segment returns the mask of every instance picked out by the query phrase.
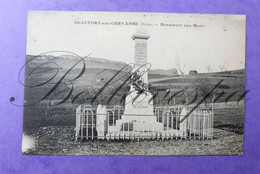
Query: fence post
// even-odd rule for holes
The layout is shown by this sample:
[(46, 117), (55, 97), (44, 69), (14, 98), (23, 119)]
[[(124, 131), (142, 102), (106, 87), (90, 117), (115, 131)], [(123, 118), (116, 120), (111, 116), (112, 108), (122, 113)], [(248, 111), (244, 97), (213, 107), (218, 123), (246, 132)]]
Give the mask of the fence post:
[(213, 139), (214, 134), (213, 136), (214, 132), (214, 127), (213, 129), (214, 123), (214, 102), (212, 105), (212, 117), (211, 115), (212, 119), (211, 120), (212, 124), (211, 133), (212, 131), (211, 135), (212, 139)]
[[(187, 131), (186, 127), (187, 125), (187, 121), (186, 123), (187, 120), (188, 119), (185, 120), (181, 123), (179, 125), (179, 129), (181, 133), (181, 137), (185, 137), (184, 136), (186, 137)], [(185, 107), (181, 110), (180, 115), (180, 120), (184, 117), (185, 117), (187, 113), (187, 109)]]
[(106, 106), (102, 105), (98, 105), (96, 113), (96, 125), (97, 135), (97, 139), (102, 138), (100, 139), (104, 139), (105, 133), (105, 129), (106, 115), (107, 111)]
[(205, 112), (204, 110), (202, 115), (203, 117), (203, 139), (205, 139), (206, 131), (206, 121)]
[(81, 105), (79, 105), (76, 109), (76, 128), (75, 129), (76, 133), (75, 134), (76, 140), (77, 142), (78, 138), (80, 131), (80, 126), (81, 128), (80, 124), (81, 112)]

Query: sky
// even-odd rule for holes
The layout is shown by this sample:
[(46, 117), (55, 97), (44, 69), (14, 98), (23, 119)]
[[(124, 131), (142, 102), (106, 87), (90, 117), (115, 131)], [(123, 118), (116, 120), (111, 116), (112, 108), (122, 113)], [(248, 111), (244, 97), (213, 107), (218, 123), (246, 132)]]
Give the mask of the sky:
[[(85, 56), (91, 53), (91, 57), (102, 58), (129, 63), (134, 63), (134, 42), (131, 38), (134, 33), (139, 29), (146, 30), (150, 37), (147, 42), (147, 46), (148, 62), (152, 64), (152, 69), (169, 69), (176, 68), (176, 60), (178, 57), (181, 67), (185, 66), (186, 75), (191, 70), (196, 70), (201, 73), (210, 71), (216, 72), (221, 70), (220, 66), (226, 70), (244, 69), (245, 65), (245, 16), (241, 15), (182, 14), (162, 13), (142, 13), (96, 12), (29, 12), (28, 17), (26, 55), (37, 55), (46, 52), (59, 50), (72, 52), (81, 56)], [(195, 23), (201, 27), (193, 27)]]

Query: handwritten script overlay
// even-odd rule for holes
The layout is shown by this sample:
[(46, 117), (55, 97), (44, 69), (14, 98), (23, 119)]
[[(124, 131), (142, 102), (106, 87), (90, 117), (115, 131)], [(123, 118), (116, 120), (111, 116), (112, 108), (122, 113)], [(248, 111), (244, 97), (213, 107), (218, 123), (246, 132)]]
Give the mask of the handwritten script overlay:
[[(124, 66), (119, 70), (98, 89), (85, 89), (79, 92), (75, 93), (74, 85), (73, 85), (76, 80), (82, 78), (83, 74), (86, 73), (86, 69), (87, 65), (85, 59), (92, 54), (87, 55), (86, 57), (82, 57), (72, 52), (66, 51), (50, 51), (33, 57), (24, 64), (20, 69), (18, 77), (20, 84), (27, 88), (36, 89), (42, 86), (47, 85), (51, 85), (47, 92), (42, 95), (35, 101), (31, 103), (25, 103), (22, 105), (15, 104), (15, 97), (10, 97), (10, 103), (15, 106), (22, 107), (26, 107), (36, 105), (41, 102), (45, 100), (49, 100), (53, 104), (50, 106), (56, 106), (64, 103), (68, 103), (72, 104), (79, 98), (85, 98), (85, 101), (81, 102), (83, 103), (90, 100), (90, 103), (93, 104), (99, 100), (100, 102), (100, 95), (104, 92), (106, 88), (111, 88), (112, 86), (112, 91), (108, 95), (102, 96), (102, 101), (106, 101), (105, 105), (114, 105), (111, 102), (114, 97), (117, 96), (120, 90), (129, 85), (129, 81), (133, 73), (137, 72), (141, 68), (147, 67), (147, 70), (142, 73), (144, 74), (151, 68), (151, 64), (148, 63), (144, 64), (136, 69), (134, 64), (128, 64)], [(28, 64), (32, 61), (34, 61), (37, 57), (49, 54), (51, 53), (63, 53), (70, 54), (77, 57), (79, 59), (73, 65), (58, 78), (57, 74), (60, 72), (60, 66), (55, 62), (49, 61), (41, 64), (37, 66), (29, 72), (27, 74), (24, 79), (24, 84), (22, 81), (23, 71)], [(224, 80), (221, 80), (213, 86), (205, 95), (201, 96), (198, 95), (198, 87), (189, 94), (195, 93), (194, 97), (187, 105), (195, 104), (195, 105), (180, 122), (182, 122), (197, 108), (210, 97), (214, 94), (217, 89)], [(43, 82), (31, 85), (29, 85), (26, 83), (37, 71), (41, 67), (47, 65), (52, 65), (56, 67), (52, 71), (52, 75)], [(185, 90), (180, 90), (172, 94), (171, 95), (169, 90), (162, 99), (165, 100), (166, 98), (168, 105), (175, 97), (179, 97), (183, 96), (182, 100), (175, 104), (181, 104), (185, 99)], [(243, 100), (245, 96), (249, 91), (238, 90), (234, 92), (227, 96), (224, 100), (226, 104), (234, 95), (239, 95), (236, 101), (237, 106), (241, 100)], [(60, 86), (65, 84), (70, 87), (68, 91), (59, 92), (59, 96), (64, 96), (61, 100), (55, 103), (54, 96), (53, 96), (55, 92)], [(213, 104), (217, 103), (224, 95), (226, 91), (222, 90), (222, 92), (217, 94), (214, 98)], [(153, 97), (150, 99), (149, 104), (153, 101), (158, 102), (157, 98), (159, 91), (154, 89), (153, 93)], [(122, 104), (127, 95), (131, 94), (129, 93), (122, 95), (119, 101)], [(140, 94), (131, 101), (133, 105), (134, 103), (140, 95)], [(80, 69), (74, 67), (81, 65)], [(123, 71), (127, 73), (122, 76)], [(133, 68), (135, 71), (132, 72)], [(118, 84), (115, 86), (116, 83), (120, 83)]]

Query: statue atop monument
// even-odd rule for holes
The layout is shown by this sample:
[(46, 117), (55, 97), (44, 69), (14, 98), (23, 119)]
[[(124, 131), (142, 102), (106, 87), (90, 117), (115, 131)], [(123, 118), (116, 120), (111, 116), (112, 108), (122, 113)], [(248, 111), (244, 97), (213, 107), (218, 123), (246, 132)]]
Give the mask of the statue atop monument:
[(143, 77), (142, 79), (142, 74), (140, 74), (140, 73), (138, 70), (133, 73), (131, 78), (130, 81), (131, 84), (136, 91), (138, 91), (138, 94), (146, 94), (147, 96), (148, 89), (148, 85), (145, 83)]

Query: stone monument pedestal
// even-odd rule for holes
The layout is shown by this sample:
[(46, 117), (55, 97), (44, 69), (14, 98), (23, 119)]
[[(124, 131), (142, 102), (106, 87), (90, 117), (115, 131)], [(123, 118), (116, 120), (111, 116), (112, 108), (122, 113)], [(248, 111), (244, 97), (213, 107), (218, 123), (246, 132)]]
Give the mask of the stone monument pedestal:
[(126, 98), (125, 109), (124, 114), (123, 114), (121, 119), (116, 121), (116, 126), (119, 130), (124, 131), (129, 131), (127, 130), (134, 131), (154, 132), (158, 132), (163, 131), (163, 124), (159, 122), (157, 122), (157, 118), (154, 114), (153, 109), (153, 101), (151, 100), (152, 96), (150, 92), (139, 94), (138, 95), (138, 91), (132, 90), (128, 96)]

